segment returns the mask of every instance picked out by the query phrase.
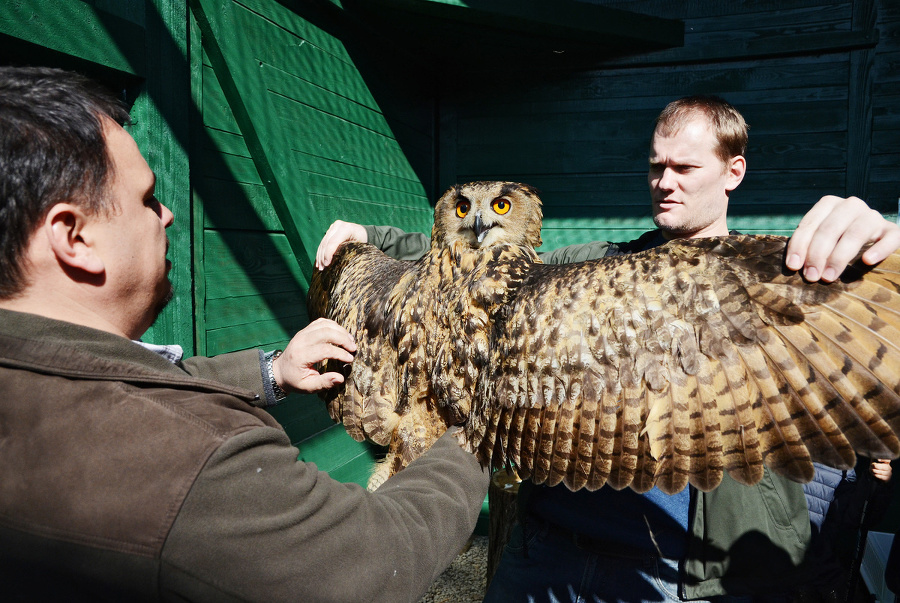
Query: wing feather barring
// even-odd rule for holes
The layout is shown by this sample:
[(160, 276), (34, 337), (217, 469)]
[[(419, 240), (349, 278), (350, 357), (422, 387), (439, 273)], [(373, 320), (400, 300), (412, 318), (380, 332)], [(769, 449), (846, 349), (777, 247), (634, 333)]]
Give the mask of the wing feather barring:
[(872, 458), (896, 458), (900, 452), (900, 259), (896, 253), (873, 268), (856, 261), (835, 284), (810, 283), (784, 267), (785, 237), (742, 236), (674, 241), (650, 251), (566, 265), (542, 265), (533, 247), (540, 245), (541, 201), (528, 185), (481, 182), (451, 188), (437, 203), (431, 250), (417, 262), (394, 261), (368, 244), (345, 243), (328, 269), (315, 275), (310, 291), (310, 314), (334, 319), (352, 333), (359, 348), (344, 385), (325, 394), (332, 419), (342, 422), (351, 436), (388, 446), (387, 458), (370, 483), (372, 488), (426, 451), (450, 425), (462, 425), (466, 447), (486, 466), (514, 465), (521, 476), (542, 483), (594, 490), (606, 485), (645, 491), (656, 485), (669, 494), (691, 484), (705, 491), (717, 487), (725, 470), (740, 483), (757, 483), (764, 466), (800, 482), (812, 479), (814, 461), (840, 468), (853, 467), (856, 452)]

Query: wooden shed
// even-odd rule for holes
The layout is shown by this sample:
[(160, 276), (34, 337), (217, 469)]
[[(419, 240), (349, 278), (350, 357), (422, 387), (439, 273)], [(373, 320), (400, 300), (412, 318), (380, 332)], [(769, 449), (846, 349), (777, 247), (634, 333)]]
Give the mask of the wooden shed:
[[(146, 337), (150, 341), (179, 343), (190, 353), (209, 355), (253, 347), (280, 348), (307, 322), (305, 297), (317, 243), (333, 219), (384, 224), (430, 233), (434, 200), (451, 183), (480, 179), (517, 180), (540, 188), (545, 205), (544, 248), (592, 240), (628, 240), (648, 229), (647, 150), (654, 117), (667, 102), (688, 94), (718, 94), (739, 107), (751, 125), (748, 175), (732, 199), (729, 227), (748, 232), (789, 233), (803, 213), (823, 194), (858, 195), (889, 217), (896, 216), (900, 184), (900, 5), (894, 0), (760, 0), (751, 2), (646, 0), (6, 0), (0, 3), (0, 64), (46, 64), (79, 70), (107, 82), (132, 108), (132, 132), (158, 178), (158, 196), (177, 218), (170, 234), (176, 297)], [(328, 416), (319, 400), (293, 397), (274, 410), (305, 458), (340, 480), (364, 483), (375, 451), (350, 439)]]

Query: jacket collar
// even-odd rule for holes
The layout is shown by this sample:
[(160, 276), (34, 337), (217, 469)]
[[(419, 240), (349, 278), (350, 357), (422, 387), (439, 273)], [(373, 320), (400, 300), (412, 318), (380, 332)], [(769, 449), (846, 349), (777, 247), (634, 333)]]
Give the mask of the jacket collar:
[(158, 354), (122, 337), (95, 329), (32, 314), (0, 309), (0, 366), (22, 369), (79, 379), (120, 381), (135, 384), (170, 385), (231, 394), (248, 401), (257, 398), (254, 392), (189, 375), (179, 364), (173, 364)]

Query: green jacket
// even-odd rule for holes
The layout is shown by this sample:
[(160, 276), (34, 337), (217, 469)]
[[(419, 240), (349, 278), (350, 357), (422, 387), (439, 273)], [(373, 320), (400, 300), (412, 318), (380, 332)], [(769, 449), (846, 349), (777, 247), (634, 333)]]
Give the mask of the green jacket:
[[(718, 488), (706, 493), (692, 489), (689, 539), (686, 557), (683, 561), (683, 593), (686, 599), (702, 599), (726, 594), (737, 595), (788, 591), (792, 581), (796, 580), (810, 537), (810, 523), (804, 492), (801, 485), (766, 470), (763, 479), (755, 486), (745, 487), (726, 475)], [(540, 255), (544, 263), (569, 263), (641, 250), (659, 236), (656, 231), (652, 231), (629, 243), (596, 242), (565, 247)], [(393, 227), (366, 226), (369, 241), (393, 258), (408, 260), (419, 259), (430, 247), (430, 239), (422, 233), (406, 233)]]
[(340, 483), (301, 460), (283, 429), (269, 414), (255, 406), (265, 391), (257, 349), (175, 364), (121, 336), (24, 313), (0, 310), (0, 586), (8, 600), (39, 601), (416, 601), (461, 550), (474, 527), (490, 481), (486, 471), (448, 435), (372, 494), (357, 485)]

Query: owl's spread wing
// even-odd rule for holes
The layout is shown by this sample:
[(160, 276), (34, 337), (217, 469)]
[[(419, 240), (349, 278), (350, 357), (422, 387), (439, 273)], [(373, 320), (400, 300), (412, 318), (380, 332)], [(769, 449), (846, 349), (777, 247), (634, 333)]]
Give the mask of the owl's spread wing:
[(565, 483), (570, 489), (629, 486), (641, 492), (656, 484), (666, 492), (678, 492), (689, 482), (706, 491), (715, 487), (726, 470), (740, 482), (751, 484), (762, 478), (763, 464), (800, 482), (812, 479), (812, 460), (843, 468), (854, 466), (854, 450), (876, 459), (900, 454), (900, 255), (895, 254), (873, 269), (854, 263), (839, 283), (810, 283), (783, 268), (785, 238), (744, 236), (681, 241), (644, 253), (566, 265), (536, 265), (507, 308), (495, 318), (492, 363), (483, 374), (485, 392), (469, 421), (470, 443), (484, 463), (517, 465), (521, 475), (540, 483)]
[(350, 367), (340, 366), (332, 361), (326, 363), (325, 370), (344, 373), (347, 378), (343, 386), (322, 392), (332, 419), (343, 423), (349, 434), (359, 442), (366, 438), (384, 446), (388, 443), (399, 420), (396, 410), (400, 400), (400, 373), (402, 366), (398, 359), (398, 348), (408, 347), (410, 337), (417, 338), (418, 316), (397, 312), (397, 292), (412, 289), (416, 279), (415, 263), (391, 259), (371, 245), (351, 242), (341, 246), (327, 271), (314, 271), (309, 293), (309, 312), (311, 318), (323, 317), (333, 319), (349, 331), (358, 344), (355, 360)]

